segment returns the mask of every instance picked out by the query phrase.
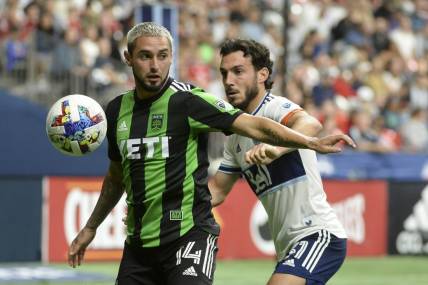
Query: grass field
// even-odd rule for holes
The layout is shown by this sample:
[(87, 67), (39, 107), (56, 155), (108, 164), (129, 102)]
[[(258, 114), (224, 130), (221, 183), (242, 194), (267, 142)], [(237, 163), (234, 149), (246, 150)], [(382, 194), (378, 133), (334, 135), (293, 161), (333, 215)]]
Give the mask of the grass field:
[[(330, 280), (329, 285), (401, 285), (405, 284), (420, 285), (428, 285), (428, 257), (386, 257), (384, 258), (348, 258), (338, 274)], [(249, 260), (245, 261), (218, 261), (217, 268), (214, 285), (265, 285), (273, 269), (274, 262), (267, 260)], [(87, 284), (96, 285), (101, 285), (114, 284), (114, 277), (117, 272), (118, 267), (117, 263), (91, 263), (82, 265), (77, 271), (103, 273), (112, 277), (110, 282), (92, 282), (88, 283), (82, 282), (64, 282), (60, 283), (47, 281), (31, 283), (26, 282), (25, 284), (48, 285), (83, 285)], [(55, 267), (66, 268), (66, 265), (54, 265)]]

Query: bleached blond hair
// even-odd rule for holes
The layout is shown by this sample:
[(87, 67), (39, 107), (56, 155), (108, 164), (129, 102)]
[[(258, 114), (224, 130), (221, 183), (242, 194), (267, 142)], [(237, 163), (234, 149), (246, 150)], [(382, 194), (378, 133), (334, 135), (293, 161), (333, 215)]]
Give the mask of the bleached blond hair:
[(148, 37), (167, 37), (172, 52), (173, 46), (173, 39), (170, 32), (163, 26), (153, 22), (143, 22), (134, 26), (127, 34), (127, 45), (128, 51), (130, 54), (135, 46), (134, 42), (136, 39), (143, 36)]

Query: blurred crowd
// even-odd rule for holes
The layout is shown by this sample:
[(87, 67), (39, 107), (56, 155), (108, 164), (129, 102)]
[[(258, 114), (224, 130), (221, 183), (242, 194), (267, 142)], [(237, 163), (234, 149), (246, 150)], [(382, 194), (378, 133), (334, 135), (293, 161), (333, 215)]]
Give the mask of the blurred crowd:
[[(6, 59), (0, 68), (9, 73), (16, 72), (20, 62), (25, 60), (30, 46), (35, 48), (37, 65), (38, 74), (49, 74), (48, 82), (68, 77), (69, 72), (89, 80), (90, 84), (100, 95), (114, 85), (124, 89), (132, 87), (132, 76), (122, 62), (126, 31), (134, 24), (134, 10), (136, 6), (157, 4), (174, 5), (179, 9), (178, 79), (198, 85), (220, 97), (224, 94), (218, 70), (219, 59), (217, 47), (224, 39), (232, 37), (254, 38), (270, 48), (275, 65), (275, 83), (272, 93), (288, 97), (320, 120), (324, 126), (322, 135), (341, 132), (350, 134), (358, 145), (358, 150), (382, 153), (401, 151), (415, 153), (428, 153), (428, 0), (206, 0), (146, 1), (108, 0), (20, 0), (0, 0), (0, 43)], [(221, 142), (212, 147), (211, 156), (216, 157), (221, 155)], [(71, 90), (62, 90), (62, 95)]]

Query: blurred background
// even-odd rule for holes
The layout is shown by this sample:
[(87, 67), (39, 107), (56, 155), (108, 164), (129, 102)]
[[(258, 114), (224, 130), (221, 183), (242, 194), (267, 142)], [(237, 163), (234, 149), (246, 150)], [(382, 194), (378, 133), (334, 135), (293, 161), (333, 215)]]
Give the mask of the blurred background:
[[(274, 61), (274, 94), (288, 97), (320, 120), (324, 127), (322, 135), (344, 132), (350, 135), (358, 145), (356, 150), (345, 149), (340, 155), (319, 155), (319, 166), (329, 198), (349, 234), (349, 260), (335, 284), (399, 284), (395, 275), (381, 275), (377, 282), (358, 283), (350, 272), (361, 271), (360, 258), (367, 258), (366, 269), (373, 268), (371, 262), (397, 262), (397, 267), (408, 272), (413, 284), (428, 284), (428, 275), (422, 271), (411, 274), (416, 262), (427, 262), (428, 244), (428, 80), (428, 0), (189, 0), (163, 1), (111, 0), (0, 0), (0, 127), (2, 131), (0, 165), (0, 226), (3, 234), (0, 238), (0, 284), (20, 280), (1, 276), (41, 276), (42, 281), (56, 274), (51, 267), (43, 267), (39, 264), (60, 264), (64, 263), (67, 245), (87, 219), (98, 197), (102, 178), (107, 168), (106, 145), (89, 156), (80, 158), (64, 157), (49, 144), (44, 129), (47, 110), (58, 99), (69, 94), (85, 94), (95, 99), (104, 107), (112, 98), (133, 87), (132, 73), (123, 62), (127, 30), (140, 21), (155, 21), (167, 27), (173, 33), (175, 58), (171, 73), (176, 79), (197, 85), (222, 98), (224, 93), (218, 69), (219, 63), (218, 46), (224, 39), (238, 37), (255, 39), (269, 47)], [(222, 267), (222, 260), (266, 259), (269, 264), (260, 282), (253, 276), (244, 284), (262, 284), (273, 269), (273, 245), (267, 230), (265, 213), (244, 182), (239, 182), (225, 204), (214, 211), (222, 228), (219, 256), (218, 284), (241, 284), (225, 273), (230, 265)], [(88, 261), (117, 261), (120, 257), (124, 234), (121, 220), (125, 208), (122, 202), (103, 224), (88, 254)], [(224, 135), (211, 134), (209, 154), (214, 172), (222, 155)], [(77, 280), (102, 280), (103, 274), (74, 271)], [(25, 270), (18, 266), (23, 262), (36, 262)], [(403, 255), (417, 256), (417, 259), (395, 259)], [(72, 275), (68, 270), (61, 269), (65, 276)]]

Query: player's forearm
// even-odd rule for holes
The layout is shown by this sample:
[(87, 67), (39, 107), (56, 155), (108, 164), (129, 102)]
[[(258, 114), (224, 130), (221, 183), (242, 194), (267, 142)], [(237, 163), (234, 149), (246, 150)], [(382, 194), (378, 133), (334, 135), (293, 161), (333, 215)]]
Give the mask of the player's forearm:
[(241, 117), (246, 115), (242, 115), (236, 119), (237, 123), (234, 127), (233, 131), (238, 134), (245, 136), (250, 137), (259, 141), (273, 145), (294, 148), (311, 148), (311, 143), (314, 138), (301, 134), (272, 120), (260, 117), (243, 117), (241, 121), (238, 121)]
[[(320, 122), (311, 116), (304, 116), (295, 121), (292, 126), (290, 126), (291, 129), (301, 134), (308, 136), (314, 137), (318, 135), (322, 129), (323, 128)], [(295, 148), (285, 147), (277, 147), (281, 155), (288, 152), (289, 152), (296, 149)]]
[(95, 207), (90, 217), (87, 222), (86, 227), (93, 229), (97, 229), (98, 227), (104, 220), (118, 202), (123, 194), (124, 190), (121, 183), (112, 179), (111, 175), (107, 174), (103, 182), (102, 189), (99, 198)]
[(213, 184), (215, 184), (212, 179), (208, 184), (211, 195), (211, 203), (212, 207), (215, 207), (223, 203), (224, 199), (225, 201), (226, 194), (221, 190)]

